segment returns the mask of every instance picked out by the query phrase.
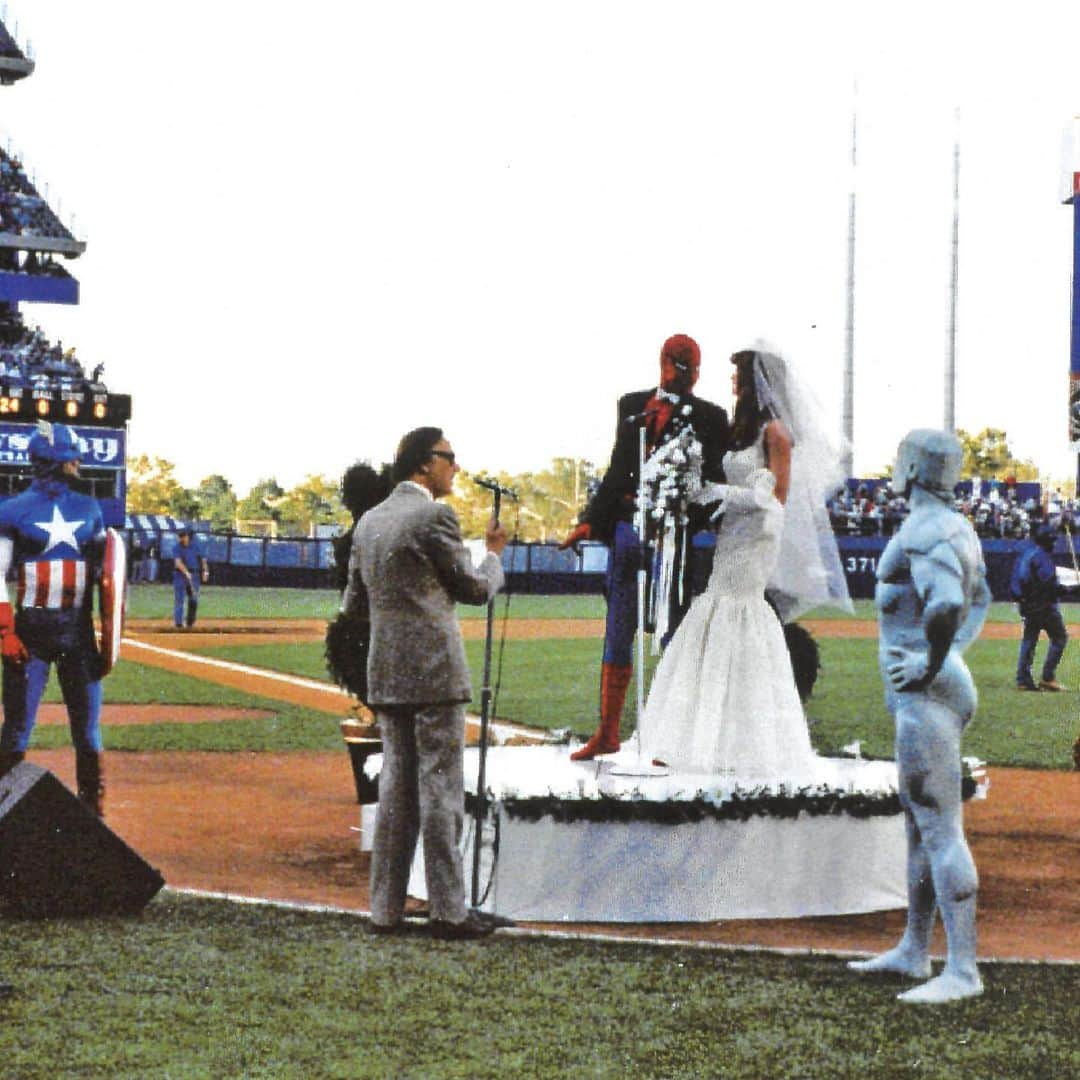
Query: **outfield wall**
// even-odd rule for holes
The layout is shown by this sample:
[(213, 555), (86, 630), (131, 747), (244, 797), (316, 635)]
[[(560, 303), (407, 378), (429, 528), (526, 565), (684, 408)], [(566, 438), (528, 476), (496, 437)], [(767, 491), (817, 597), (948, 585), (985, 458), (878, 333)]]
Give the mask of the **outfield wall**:
[[(279, 539), (199, 532), (199, 536), (212, 568), (212, 580), (218, 585), (269, 586), (303, 588), (333, 588), (335, 579), (333, 541), (328, 539)], [(511, 590), (517, 594), (596, 594), (603, 593), (608, 552), (603, 544), (589, 542), (579, 545), (579, 551), (559, 550), (555, 542), (508, 545), (502, 559)], [(877, 564), (888, 537), (836, 537), (851, 596), (857, 599), (872, 598)], [(1023, 541), (990, 539), (981, 541), (994, 600), (1008, 600), (1008, 581)], [(155, 559), (132, 560), (135, 580), (170, 581), (177, 534), (163, 531), (154, 539)], [(695, 592), (704, 589), (711, 568), (713, 536), (699, 533), (692, 548), (691, 576)], [(1054, 555), (1056, 564), (1073, 569), (1073, 557), (1067, 536), (1059, 536)]]

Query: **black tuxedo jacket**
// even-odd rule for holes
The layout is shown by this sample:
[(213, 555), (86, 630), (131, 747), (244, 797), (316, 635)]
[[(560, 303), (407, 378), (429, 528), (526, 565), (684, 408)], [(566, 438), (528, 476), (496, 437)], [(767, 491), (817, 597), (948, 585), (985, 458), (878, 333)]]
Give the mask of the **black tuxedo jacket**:
[[(597, 491), (584, 512), (582, 521), (590, 525), (593, 539), (611, 543), (617, 521), (632, 519), (638, 482), (639, 450), (639, 429), (646, 421), (640, 415), (656, 390), (652, 388), (624, 395), (618, 402), (618, 419), (614, 445), (609, 466)], [(702, 446), (703, 454), (702, 478), (704, 482), (723, 482), (722, 458), (729, 445), (729, 426), (727, 414), (723, 408), (691, 394), (684, 396), (682, 404), (675, 407), (676, 412), (687, 403), (691, 408), (689, 422)]]

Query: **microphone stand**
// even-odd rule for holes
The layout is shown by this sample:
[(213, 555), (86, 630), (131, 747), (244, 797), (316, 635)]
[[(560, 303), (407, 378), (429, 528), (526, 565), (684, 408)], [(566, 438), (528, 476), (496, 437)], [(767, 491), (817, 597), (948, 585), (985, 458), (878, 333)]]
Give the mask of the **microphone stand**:
[(648, 589), (648, 565), (651, 555), (647, 539), (647, 516), (645, 506), (645, 487), (644, 472), (646, 453), (646, 425), (643, 419), (639, 431), (638, 464), (638, 493), (635, 526), (638, 532), (639, 548), (639, 563), (637, 573), (637, 631), (635, 645), (635, 695), (636, 717), (634, 739), (636, 746), (636, 763), (614, 762), (610, 770), (612, 775), (625, 776), (659, 776), (668, 775), (670, 771), (667, 767), (644, 762), (640, 731), (645, 705), (645, 675), (646, 596)]
[[(481, 721), (480, 726), (476, 800), (474, 808), (474, 826), (471, 894), (471, 907), (478, 907), (480, 900), (480, 856), (483, 821), (486, 815), (486, 759), (489, 733), (490, 713), (492, 699), (491, 672), (495, 600), (494, 595), (487, 604), (483, 673), (481, 696)], [(496, 486), (493, 490), (493, 518), (498, 525), (501, 506), (502, 489)]]

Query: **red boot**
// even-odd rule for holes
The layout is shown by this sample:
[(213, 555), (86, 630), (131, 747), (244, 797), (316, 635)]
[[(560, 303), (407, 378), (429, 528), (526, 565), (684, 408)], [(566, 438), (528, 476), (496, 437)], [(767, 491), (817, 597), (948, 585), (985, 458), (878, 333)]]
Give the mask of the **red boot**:
[(571, 761), (588, 761), (601, 754), (615, 753), (620, 749), (619, 732), (621, 716), (627, 691), (633, 672), (633, 665), (619, 665), (604, 662), (602, 666), (601, 683), (600, 723), (596, 732), (583, 747), (571, 754)]

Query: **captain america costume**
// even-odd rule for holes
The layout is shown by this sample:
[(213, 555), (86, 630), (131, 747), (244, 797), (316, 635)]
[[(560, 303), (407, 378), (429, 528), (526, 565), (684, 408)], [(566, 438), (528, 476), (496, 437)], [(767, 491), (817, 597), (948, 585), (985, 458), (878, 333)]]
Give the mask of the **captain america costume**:
[(55, 662), (76, 751), (102, 751), (100, 728), (101, 696), (100, 661), (92, 625), (92, 586), (105, 539), (105, 527), (100, 506), (94, 498), (72, 491), (62, 480), (38, 478), (26, 491), (0, 504), (0, 572), (13, 566), (17, 574), (15, 632), (29, 653), (28, 659), (20, 663), (5, 659), (2, 678), (4, 714), (0, 740), (1, 750), (26, 752), (51, 664)]
[[(56, 663), (60, 688), (66, 706), (75, 754), (78, 797), (91, 812), (104, 816), (103, 750), (100, 726), (104, 665), (96, 644), (92, 615), (93, 588), (104, 552), (106, 532), (101, 508), (95, 499), (70, 489), (79, 472), (81, 445), (76, 432), (63, 425), (40, 422), (28, 445), (33, 474), (29, 489), (0, 504), (0, 642), (4, 718), (0, 733), (0, 777), (18, 765), (25, 757), (51, 664)], [(7, 575), (13, 569), (17, 580), (15, 608), (8, 597)]]

